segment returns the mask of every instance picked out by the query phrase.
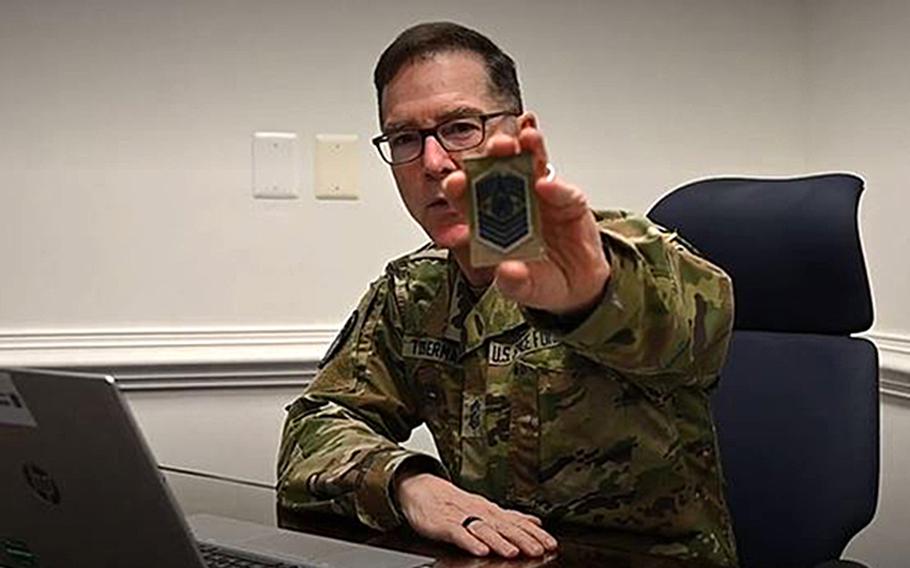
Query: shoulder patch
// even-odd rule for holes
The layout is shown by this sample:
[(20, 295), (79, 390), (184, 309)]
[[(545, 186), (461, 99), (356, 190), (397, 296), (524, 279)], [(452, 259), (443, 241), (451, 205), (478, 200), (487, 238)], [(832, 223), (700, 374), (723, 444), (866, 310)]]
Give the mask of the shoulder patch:
[(355, 309), (349, 317), (338, 334), (329, 347), (324, 356), (317, 365), (317, 369), (321, 369), (332, 360), (350, 336), (354, 329), (358, 320), (358, 310)]

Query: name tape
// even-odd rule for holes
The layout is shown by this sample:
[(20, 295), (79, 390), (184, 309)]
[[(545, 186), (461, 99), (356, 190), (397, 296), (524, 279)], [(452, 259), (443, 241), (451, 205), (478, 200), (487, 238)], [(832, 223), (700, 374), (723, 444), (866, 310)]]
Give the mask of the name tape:
[(427, 337), (419, 337), (405, 336), (403, 347), (403, 356), (408, 357), (450, 363), (456, 363), (461, 355), (461, 349), (457, 343), (442, 339)]
[[(500, 366), (509, 365), (523, 354), (558, 345), (558, 340), (554, 334), (545, 331), (531, 330), (513, 344), (500, 343), (491, 341), (488, 347), (488, 364), (494, 366)], [(403, 356), (408, 357), (454, 364), (458, 362), (462, 354), (462, 350), (458, 343), (450, 340), (428, 337), (405, 336), (403, 344)]]

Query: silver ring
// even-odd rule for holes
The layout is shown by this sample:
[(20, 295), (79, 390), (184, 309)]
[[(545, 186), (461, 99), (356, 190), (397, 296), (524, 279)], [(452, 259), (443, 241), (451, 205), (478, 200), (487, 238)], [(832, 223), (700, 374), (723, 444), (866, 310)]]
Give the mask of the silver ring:
[(481, 521), (483, 520), (479, 517), (475, 516), (468, 516), (462, 521), (461, 525), (466, 529), (468, 528), (470, 524), (476, 521)]
[(547, 182), (551, 182), (555, 179), (556, 175), (556, 171), (555, 166), (548, 162), (546, 165), (546, 178), (545, 178)]

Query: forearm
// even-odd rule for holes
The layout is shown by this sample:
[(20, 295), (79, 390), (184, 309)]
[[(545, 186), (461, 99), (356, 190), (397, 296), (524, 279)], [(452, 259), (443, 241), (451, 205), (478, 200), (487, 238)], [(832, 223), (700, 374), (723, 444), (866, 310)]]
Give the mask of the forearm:
[(547, 314), (531, 312), (528, 316), (534, 324), (557, 332), (564, 343), (596, 362), (635, 377), (660, 376), (660, 380), (674, 381), (685, 380), (706, 383), (718, 372), (723, 362), (732, 327), (732, 286), (729, 278), (719, 269), (689, 250), (672, 235), (660, 230), (641, 217), (625, 217), (602, 222), (603, 238), (611, 268), (610, 277), (600, 302), (587, 313), (570, 321)]
[(285, 425), (278, 465), (278, 497), (280, 506), (293, 510), (323, 510), (356, 518), (368, 526), (379, 529), (393, 528), (402, 522), (395, 505), (393, 482), (396, 472), (403, 468), (432, 471), (444, 476), (441, 465), (429, 456), (404, 449), (378, 433), (349, 410), (333, 402), (317, 402), (302, 398), (303, 413), (291, 413)]

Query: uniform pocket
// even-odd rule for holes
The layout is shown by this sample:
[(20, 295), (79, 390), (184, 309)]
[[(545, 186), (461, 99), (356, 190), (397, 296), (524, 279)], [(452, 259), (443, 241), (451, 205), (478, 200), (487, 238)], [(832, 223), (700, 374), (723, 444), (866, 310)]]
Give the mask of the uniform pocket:
[(460, 430), (461, 398), (461, 373), (450, 365), (428, 361), (421, 361), (416, 364), (413, 374), (418, 390), (421, 416), (432, 433), (441, 457), (446, 465), (452, 470), (458, 445), (458, 434)]
[(571, 366), (564, 357), (562, 370), (539, 368), (540, 460), (539, 484), (542, 504), (552, 518), (576, 523), (615, 528), (644, 528), (650, 520), (636, 510), (643, 490), (668, 473), (663, 456), (675, 437), (664, 413), (660, 412), (636, 385), (623, 380), (615, 371), (589, 363)]

